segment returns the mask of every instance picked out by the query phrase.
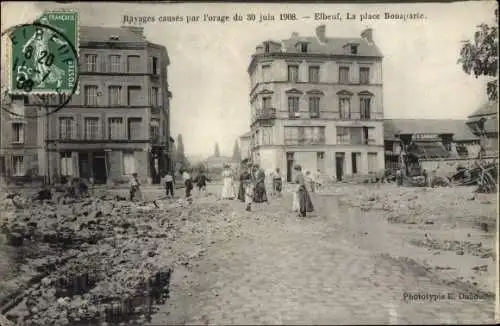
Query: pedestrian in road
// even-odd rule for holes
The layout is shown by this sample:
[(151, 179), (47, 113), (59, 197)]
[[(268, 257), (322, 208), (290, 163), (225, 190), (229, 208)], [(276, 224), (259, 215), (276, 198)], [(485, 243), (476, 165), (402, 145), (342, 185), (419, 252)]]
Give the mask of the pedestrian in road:
[(260, 168), (258, 164), (253, 165), (253, 169), (254, 193), (254, 202), (259, 203), (266, 202), (268, 201), (266, 191), (265, 182), (266, 176), (264, 170)]
[(301, 166), (297, 164), (294, 168), (296, 172), (296, 177), (295, 175), (294, 181), (297, 185), (296, 189), (298, 202), (299, 206), (300, 217), (306, 217), (307, 212), (313, 212), (314, 208), (311, 199), (307, 190), (305, 177), (303, 175)]
[(202, 169), (199, 169), (198, 174), (195, 178), (195, 180), (194, 181), (197, 186), (198, 190), (198, 195), (201, 197), (205, 195), (206, 194), (206, 190), (207, 182), (211, 181), (210, 180), (204, 173)]
[(254, 184), (251, 172), (250, 166), (246, 167), (242, 174), (240, 179), (244, 190), (244, 201), (246, 205), (246, 211), (251, 211), (252, 202), (254, 201)]
[(165, 187), (166, 191), (166, 196), (169, 197), (169, 195), (172, 199), (174, 196), (174, 179), (171, 173), (170, 172), (166, 172), (164, 176)]
[(138, 178), (138, 174), (136, 173), (132, 173), (132, 176), (130, 180), (129, 187), (130, 201), (135, 201), (136, 197), (140, 197), (138, 195), (142, 196), (140, 189), (140, 184)]
[(315, 179), (316, 187), (316, 191), (319, 192), (322, 190), (323, 186), (323, 177), (322, 173), (320, 169), (317, 169), (317, 171), (314, 177)]
[(241, 163), (240, 168), (239, 181), (238, 194), (238, 198), (241, 202), (245, 202), (245, 189), (244, 178), (248, 172), (247, 163), (248, 165), (247, 160), (243, 160)]
[(185, 194), (186, 200), (190, 201), (192, 200), (191, 193), (191, 192), (193, 188), (193, 184), (191, 176), (188, 169), (184, 169), (182, 173), (182, 175), (185, 187)]
[(235, 198), (234, 187), (234, 174), (232, 170), (229, 165), (230, 164), (224, 164), (224, 169), (222, 173), (223, 180), (224, 184), (223, 183), (222, 196), (221, 194), (222, 199), (227, 199), (231, 200)]
[(273, 194), (274, 198), (278, 198), (281, 197), (282, 188), (283, 180), (281, 173), (279, 168), (276, 168), (275, 172), (272, 174), (273, 190)]

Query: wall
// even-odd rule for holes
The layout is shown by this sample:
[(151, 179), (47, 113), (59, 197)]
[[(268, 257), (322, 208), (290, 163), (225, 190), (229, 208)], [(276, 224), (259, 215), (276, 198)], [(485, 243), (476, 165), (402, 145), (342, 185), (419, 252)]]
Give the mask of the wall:
[[(476, 159), (467, 158), (463, 159), (451, 159), (429, 160), (420, 160), (422, 168), (429, 172), (436, 171), (437, 175), (445, 176), (449, 176), (457, 171), (457, 167), (459, 166), (467, 167), (473, 165)], [(489, 163), (499, 160), (495, 157), (486, 157), (484, 160), (485, 162)]]

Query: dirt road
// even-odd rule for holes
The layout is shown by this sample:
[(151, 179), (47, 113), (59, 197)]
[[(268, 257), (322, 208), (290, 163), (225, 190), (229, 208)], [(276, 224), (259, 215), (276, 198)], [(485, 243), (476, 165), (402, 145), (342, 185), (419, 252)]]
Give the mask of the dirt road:
[[(171, 297), (153, 318), (152, 324), (361, 324), (407, 323), (412, 324), (447, 323), (494, 323), (494, 300), (484, 289), (494, 290), (489, 284), (474, 284), (474, 273), (468, 270), (474, 264), (490, 266), (486, 272), (490, 277), (476, 277), (489, 280), (494, 272), (492, 259), (465, 255), (461, 256), (436, 255), (425, 248), (408, 243), (430, 232), (419, 225), (412, 226), (390, 225), (379, 213), (344, 207), (338, 204), (338, 197), (317, 195), (313, 198), (317, 211), (306, 219), (299, 219), (289, 211), (291, 199), (288, 194), (283, 200), (256, 205), (251, 213), (245, 212), (242, 204), (231, 200), (220, 220), (211, 220), (206, 223), (221, 225), (214, 233), (200, 234), (184, 241), (203, 241), (207, 244), (205, 254), (185, 265), (176, 267), (171, 282)], [(224, 225), (231, 225), (231, 233), (227, 233)], [(443, 271), (452, 273), (443, 278)]]

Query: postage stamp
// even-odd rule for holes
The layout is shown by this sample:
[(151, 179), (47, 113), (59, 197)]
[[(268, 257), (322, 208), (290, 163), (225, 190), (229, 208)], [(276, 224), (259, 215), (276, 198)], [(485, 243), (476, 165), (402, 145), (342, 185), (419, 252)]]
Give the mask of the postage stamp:
[(60, 11), (62, 12), (46, 12), (37, 19), (33, 24), (23, 25), (13, 31), (10, 36), (11, 42), (11, 48), (10, 63), (11, 67), (10, 82), (10, 89), (13, 94), (41, 93), (46, 94), (64, 94), (75, 93), (78, 71), (78, 28), (79, 18), (77, 12)]

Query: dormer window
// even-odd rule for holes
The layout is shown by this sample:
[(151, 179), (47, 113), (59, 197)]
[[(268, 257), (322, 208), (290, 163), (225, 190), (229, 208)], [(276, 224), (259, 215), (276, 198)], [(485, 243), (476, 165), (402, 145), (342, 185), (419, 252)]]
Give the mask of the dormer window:
[(357, 54), (358, 50), (358, 45), (356, 44), (351, 44), (350, 47), (351, 54)]
[(111, 39), (109, 40), (119, 40), (119, 36), (113, 35), (112, 34), (109, 38)]
[(303, 53), (307, 53), (308, 51), (308, 44), (306, 43), (301, 43), (301, 52)]

